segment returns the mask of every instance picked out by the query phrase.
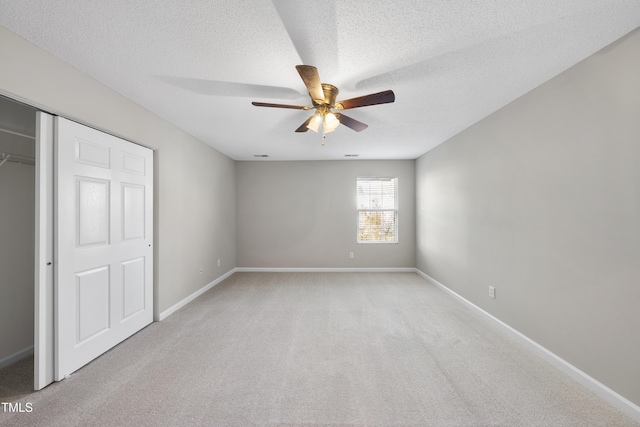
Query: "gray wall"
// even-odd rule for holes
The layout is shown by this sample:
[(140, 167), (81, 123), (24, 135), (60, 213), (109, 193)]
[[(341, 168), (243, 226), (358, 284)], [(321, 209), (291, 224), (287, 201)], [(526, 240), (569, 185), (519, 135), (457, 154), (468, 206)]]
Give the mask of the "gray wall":
[[(30, 104), (84, 123), (156, 150), (154, 159), (156, 169), (154, 197), (155, 259), (154, 293), (156, 314), (160, 313), (235, 267), (235, 162), (150, 112), (0, 26), (0, 92), (25, 101)], [(222, 267), (216, 267), (216, 259), (222, 259)], [(200, 267), (204, 267), (203, 273), (199, 274)]]
[[(28, 165), (6, 162), (0, 169), (0, 362), (10, 356), (34, 346), (33, 328), (34, 324), (34, 247), (35, 173), (33, 165)], [(4, 137), (0, 133), (0, 140)]]
[[(638, 405), (640, 401), (640, 261), (640, 31), (636, 31), (498, 111), (417, 160), (417, 265), (419, 269), (537, 342)], [(496, 286), (497, 299), (488, 298), (488, 285)]]
[[(237, 196), (237, 229), (238, 247), (237, 258), (239, 267), (320, 268), (330, 267), (349, 268), (378, 267), (415, 267), (415, 160), (385, 161), (344, 160), (340, 161), (261, 162), (238, 162), (236, 168)], [(356, 180), (357, 176), (398, 176), (399, 200), (399, 244), (356, 244)], [(349, 259), (349, 252), (355, 252), (355, 259)]]

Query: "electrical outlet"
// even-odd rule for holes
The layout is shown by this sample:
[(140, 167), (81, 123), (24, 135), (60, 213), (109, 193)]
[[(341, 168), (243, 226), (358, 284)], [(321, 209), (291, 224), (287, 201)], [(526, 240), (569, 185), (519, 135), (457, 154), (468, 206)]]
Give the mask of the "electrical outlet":
[(217, 261), (217, 266), (220, 267), (221, 265), (221, 261), (219, 258)]
[(491, 286), (489, 286), (489, 296), (494, 299), (496, 298), (496, 294), (495, 287)]
[(349, 252), (349, 257), (350, 259), (354, 259), (354, 252)]

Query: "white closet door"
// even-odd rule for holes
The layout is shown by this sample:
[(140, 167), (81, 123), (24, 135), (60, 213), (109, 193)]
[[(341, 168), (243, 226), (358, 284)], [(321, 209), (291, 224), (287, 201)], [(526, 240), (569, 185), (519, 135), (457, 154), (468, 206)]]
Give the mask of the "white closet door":
[(53, 249), (53, 160), (54, 116), (41, 112), (36, 112), (36, 181), (35, 267), (35, 278), (34, 343), (34, 389), (38, 391), (54, 381), (54, 332)]
[(152, 274), (153, 208), (153, 154), (151, 150), (62, 118), (56, 118), (56, 268), (56, 347), (55, 370), (56, 381), (62, 379), (152, 322), (153, 316)]

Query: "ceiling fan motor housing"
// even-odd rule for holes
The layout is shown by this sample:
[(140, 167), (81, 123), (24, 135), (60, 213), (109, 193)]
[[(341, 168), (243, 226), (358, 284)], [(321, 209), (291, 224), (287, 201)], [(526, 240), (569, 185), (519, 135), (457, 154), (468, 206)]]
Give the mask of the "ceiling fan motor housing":
[(313, 105), (315, 107), (322, 105), (328, 105), (329, 107), (333, 107), (335, 103), (337, 96), (339, 92), (338, 88), (330, 84), (323, 83), (321, 84), (325, 99), (321, 104), (312, 99)]

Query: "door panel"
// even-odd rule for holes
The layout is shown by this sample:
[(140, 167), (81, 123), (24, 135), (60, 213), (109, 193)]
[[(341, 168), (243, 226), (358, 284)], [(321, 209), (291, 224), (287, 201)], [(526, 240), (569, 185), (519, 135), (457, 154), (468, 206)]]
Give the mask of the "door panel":
[(77, 240), (76, 247), (92, 245), (109, 245), (109, 234), (110, 214), (109, 210), (110, 192), (110, 182), (107, 180), (101, 180), (82, 177), (78, 177), (76, 183), (77, 206), (76, 217), (76, 232)]
[(122, 262), (122, 267), (123, 277), (122, 281), (123, 291), (123, 310), (122, 315), (123, 321), (143, 310), (145, 305), (145, 290), (144, 283), (145, 261), (144, 257)]
[(56, 226), (58, 263), (56, 271), (56, 379), (60, 380), (152, 322), (153, 315), (152, 274), (152, 233), (153, 151), (62, 118), (56, 118)]
[(123, 221), (123, 239), (126, 240), (140, 238), (144, 238), (145, 222), (145, 186), (130, 184), (122, 184), (123, 204), (123, 211), (122, 215)]
[(110, 294), (109, 265), (83, 272), (76, 273), (76, 305), (75, 309), (76, 313), (76, 325), (75, 323), (76, 334), (75, 345), (77, 346), (103, 332), (108, 330), (110, 325), (109, 316), (109, 296)]

